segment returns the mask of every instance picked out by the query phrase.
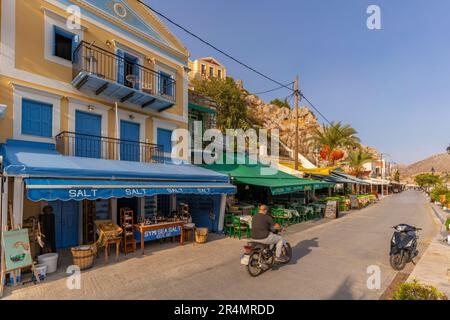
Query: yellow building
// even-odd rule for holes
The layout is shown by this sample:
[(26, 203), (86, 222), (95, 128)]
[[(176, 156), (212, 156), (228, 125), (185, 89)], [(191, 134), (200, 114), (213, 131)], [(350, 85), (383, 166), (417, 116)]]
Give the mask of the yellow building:
[[(56, 230), (57, 246), (62, 248), (93, 241), (93, 231), (91, 225), (93, 219), (111, 219), (118, 223), (120, 207), (132, 208), (135, 212), (134, 221), (146, 218), (149, 212), (176, 210), (177, 198), (172, 194), (183, 193), (183, 187), (176, 188), (173, 184), (183, 181), (187, 171), (200, 176), (203, 184), (209, 180), (210, 172), (190, 167), (182, 169), (159, 163), (161, 158), (170, 154), (172, 147), (172, 132), (178, 128), (188, 129), (188, 50), (150, 10), (135, 0), (0, 0), (1, 29), (0, 74), (0, 143), (3, 149), (4, 180), (2, 202), (2, 229), (7, 228), (7, 213), (10, 203), (16, 225), (21, 224), (24, 219), (38, 215), (45, 206), (53, 204), (57, 228), (73, 225), (71, 230)], [(67, 191), (67, 198), (63, 201), (48, 190), (42, 201), (30, 194), (40, 191), (33, 176), (48, 179), (46, 183), (63, 184), (57, 188)], [(167, 185), (146, 195), (150, 187), (141, 184), (159, 176), (159, 181), (171, 180), (171, 189)], [(72, 183), (72, 189), (60, 179), (79, 178), (76, 174), (82, 175), (83, 180)], [(106, 190), (100, 181), (110, 180), (114, 188)], [(121, 179), (133, 184), (127, 189), (119, 183)], [(83, 183), (98, 176), (97, 182), (91, 181), (88, 188)], [(58, 216), (61, 211), (70, 212), (64, 216)], [(205, 188), (191, 192), (205, 193)], [(53, 163), (49, 168), (43, 159)], [(162, 174), (173, 174), (170, 180)], [(13, 171), (20, 165), (23, 171)], [(105, 191), (104, 196), (97, 196), (100, 191)], [(141, 185), (132, 186), (139, 179)], [(61, 169), (57, 175), (54, 169)], [(107, 175), (106, 168), (112, 169)]]
[(211, 78), (213, 77), (221, 79), (225, 79), (227, 75), (227, 71), (224, 65), (222, 64), (216, 59), (212, 57), (204, 57), (193, 61), (189, 61), (189, 69), (191, 70), (189, 74), (190, 79), (199, 78)]

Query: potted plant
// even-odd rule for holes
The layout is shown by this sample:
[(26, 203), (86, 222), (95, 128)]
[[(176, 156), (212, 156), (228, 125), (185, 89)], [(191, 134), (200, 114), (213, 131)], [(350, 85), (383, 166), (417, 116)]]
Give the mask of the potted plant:
[(450, 225), (450, 218), (447, 218), (444, 225), (445, 225), (445, 227), (447, 231), (447, 241), (450, 245), (450, 229), (449, 231)]
[(398, 286), (397, 290), (393, 293), (392, 300), (448, 300), (447, 296), (434, 287), (432, 286), (419, 283), (416, 279), (411, 282), (404, 283)]

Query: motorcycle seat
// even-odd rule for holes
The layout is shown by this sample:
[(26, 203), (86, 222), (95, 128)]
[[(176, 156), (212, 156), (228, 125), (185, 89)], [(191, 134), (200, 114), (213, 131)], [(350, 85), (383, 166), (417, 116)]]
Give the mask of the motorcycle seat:
[(258, 242), (256, 242), (252, 241), (254, 242), (249, 242), (248, 244), (258, 248), (266, 248), (270, 247), (270, 244), (266, 244)]

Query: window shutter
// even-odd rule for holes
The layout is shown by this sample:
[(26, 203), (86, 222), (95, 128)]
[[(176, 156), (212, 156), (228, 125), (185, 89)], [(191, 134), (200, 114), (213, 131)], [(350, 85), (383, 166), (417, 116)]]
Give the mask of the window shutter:
[(52, 137), (52, 109), (53, 109), (51, 105), (43, 104), (41, 106), (41, 135), (44, 137)]
[(118, 57), (117, 68), (117, 82), (121, 84), (124, 84), (124, 51), (120, 49), (117, 49), (116, 53)]
[(44, 137), (52, 137), (52, 114), (53, 106), (49, 104), (39, 102), (26, 99), (22, 99), (22, 134)]
[(72, 39), (72, 61), (75, 61), (74, 53), (78, 46), (80, 41), (79, 42), (80, 38), (79, 40), (79, 35), (74, 35)]

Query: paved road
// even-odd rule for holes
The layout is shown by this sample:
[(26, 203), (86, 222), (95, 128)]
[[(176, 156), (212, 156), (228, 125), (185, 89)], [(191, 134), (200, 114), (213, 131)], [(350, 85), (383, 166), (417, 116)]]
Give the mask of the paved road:
[[(66, 280), (62, 275), (50, 277), (45, 284), (16, 290), (5, 298), (20, 299), (28, 298), (43, 299), (51, 298), (62, 299), (68, 298), (91, 299), (291, 299), (378, 299), (397, 274), (389, 267), (388, 248), (393, 225), (400, 223), (407, 223), (424, 228), (420, 241), (424, 242), (429, 241), (438, 230), (432, 219), (432, 213), (422, 194), (412, 191), (407, 191), (401, 194), (388, 197), (377, 204), (360, 211), (355, 211), (337, 220), (326, 223), (317, 224), (306, 230), (300, 225), (291, 227), (286, 235), (293, 248), (293, 260), (291, 264), (267, 272), (257, 278), (250, 277), (239, 263), (239, 259), (245, 240), (229, 239), (218, 239), (203, 245), (190, 244), (182, 247), (172, 245), (147, 247), (147, 256), (142, 257), (138, 255), (107, 266), (102, 265), (82, 273), (82, 290), (68, 290), (65, 285)], [(367, 267), (373, 265), (379, 266), (381, 270), (381, 288), (377, 290), (367, 290)]]

